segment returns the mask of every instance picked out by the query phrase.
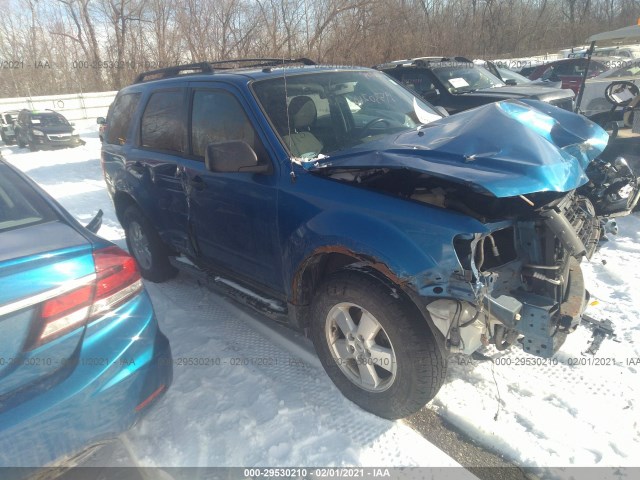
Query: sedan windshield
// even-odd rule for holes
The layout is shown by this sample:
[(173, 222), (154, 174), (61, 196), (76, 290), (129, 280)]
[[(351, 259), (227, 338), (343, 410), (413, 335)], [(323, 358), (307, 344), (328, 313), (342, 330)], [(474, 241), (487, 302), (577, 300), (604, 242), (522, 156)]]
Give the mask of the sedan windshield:
[(500, 87), (505, 85), (503, 82), (484, 68), (477, 67), (472, 64), (462, 64), (464, 65), (441, 66), (433, 69), (435, 74), (448, 90), (451, 93), (455, 94), (466, 93), (487, 88)]
[(431, 106), (417, 98), (391, 78), (381, 72), (363, 71), (331, 71), (300, 74), (254, 82), (254, 91), (265, 112), (293, 157), (310, 159), (360, 145), (405, 130), (429, 123), (442, 117)]

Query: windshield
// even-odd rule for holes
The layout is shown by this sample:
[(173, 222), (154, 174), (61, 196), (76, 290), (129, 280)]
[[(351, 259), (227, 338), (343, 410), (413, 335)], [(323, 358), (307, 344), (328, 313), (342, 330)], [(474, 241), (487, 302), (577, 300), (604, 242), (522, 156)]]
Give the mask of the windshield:
[(465, 93), (487, 88), (500, 87), (505, 85), (502, 81), (485, 69), (469, 64), (460, 65), (436, 67), (432, 70), (438, 78), (445, 86), (449, 92), (454, 94)]
[(51, 126), (63, 126), (69, 125), (66, 119), (62, 116), (58, 114), (50, 113), (52, 114), (32, 114), (30, 121), (32, 125)]
[(498, 68), (498, 71), (504, 80), (514, 80), (518, 85), (523, 84), (528, 84), (533, 82), (522, 75), (505, 68)]
[(356, 146), (442, 118), (427, 103), (415, 97), (407, 90), (385, 74), (373, 71), (333, 71), (287, 75), (286, 80), (282, 77), (258, 81), (253, 84), (253, 89), (266, 114), (293, 156), (305, 159), (311, 159)]
[(623, 67), (618, 69), (607, 71), (600, 75), (599, 78), (620, 77), (640, 77), (640, 66), (632, 65), (633, 66)]

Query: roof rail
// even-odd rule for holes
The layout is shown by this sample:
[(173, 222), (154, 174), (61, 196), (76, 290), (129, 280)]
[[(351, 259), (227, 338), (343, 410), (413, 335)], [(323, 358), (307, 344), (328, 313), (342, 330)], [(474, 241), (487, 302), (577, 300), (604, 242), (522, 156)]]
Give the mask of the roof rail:
[(311, 60), (305, 57), (296, 59), (253, 58), (247, 59), (236, 59), (208, 62), (203, 62), (180, 65), (148, 71), (139, 74), (134, 80), (134, 84), (141, 83), (146, 81), (163, 79), (181, 75), (201, 73), (214, 73), (215, 70), (224, 70), (237, 68), (262, 67), (270, 67), (285, 64), (317, 65)]
[(207, 62), (201, 62), (199, 63), (194, 63), (175, 66), (153, 70), (147, 71), (139, 74), (134, 81), (134, 83), (141, 83), (145, 81), (167, 78), (187, 73), (213, 73), (213, 66)]
[(430, 57), (424, 58), (416, 58), (412, 65), (421, 66), (425, 66), (430, 63), (443, 63), (450, 62), (469, 63), (473, 63), (472, 60), (462, 56), (456, 56), (452, 57), (448, 57), (434, 58)]

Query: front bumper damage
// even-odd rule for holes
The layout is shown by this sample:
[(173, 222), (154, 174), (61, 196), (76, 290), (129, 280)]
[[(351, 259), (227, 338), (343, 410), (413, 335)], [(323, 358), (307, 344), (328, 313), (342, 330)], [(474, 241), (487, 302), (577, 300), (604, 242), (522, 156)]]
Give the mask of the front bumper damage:
[(452, 273), (449, 282), (449, 292), (456, 292), (456, 298), (441, 298), (427, 304), (426, 308), (435, 326), (445, 337), (449, 351), (470, 354), (483, 345), (493, 344), (500, 351), (518, 342), (522, 344), (524, 351), (548, 359), (561, 347), (568, 333), (572, 332), (580, 325), (583, 313), (588, 303), (588, 296), (580, 264), (582, 257), (590, 258), (597, 246), (600, 237), (601, 223), (588, 199), (573, 192), (560, 199), (538, 208), (531, 217), (494, 225), (489, 234), (476, 234), (466, 238), (457, 238), (455, 246), (463, 270)]

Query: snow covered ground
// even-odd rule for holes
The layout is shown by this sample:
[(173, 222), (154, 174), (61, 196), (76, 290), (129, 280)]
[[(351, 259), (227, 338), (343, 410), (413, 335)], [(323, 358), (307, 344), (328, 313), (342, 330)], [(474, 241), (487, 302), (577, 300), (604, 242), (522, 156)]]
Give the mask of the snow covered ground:
[[(412, 465), (445, 466), (456, 463), (401, 422), (389, 422), (367, 414), (343, 398), (324, 373), (308, 341), (280, 327), (266, 325), (256, 314), (248, 313), (182, 275), (162, 285), (147, 283), (162, 328), (170, 339), (176, 363), (174, 385), (144, 421), (125, 436), (130, 456), (138, 464), (153, 466), (246, 466), (351, 465), (375, 466)], [(470, 361), (466, 356), (451, 359), (447, 383), (429, 406), (483, 445), (526, 467), (626, 466), (639, 465), (640, 441), (640, 217), (635, 215), (619, 220), (620, 234), (607, 243), (584, 268), (593, 303), (589, 310), (593, 317), (613, 320), (620, 344), (606, 339), (596, 357), (584, 355), (591, 333), (582, 327), (572, 334), (551, 363), (513, 349), (507, 352), (487, 351), (495, 362)], [(88, 222), (100, 207), (105, 213), (100, 234), (124, 247), (124, 237), (105, 189), (99, 162), (99, 142), (94, 124), (78, 125), (87, 144), (80, 148), (34, 153), (15, 147), (2, 147), (3, 156), (38, 182), (80, 220)], [(210, 365), (188, 365), (194, 361)]]

